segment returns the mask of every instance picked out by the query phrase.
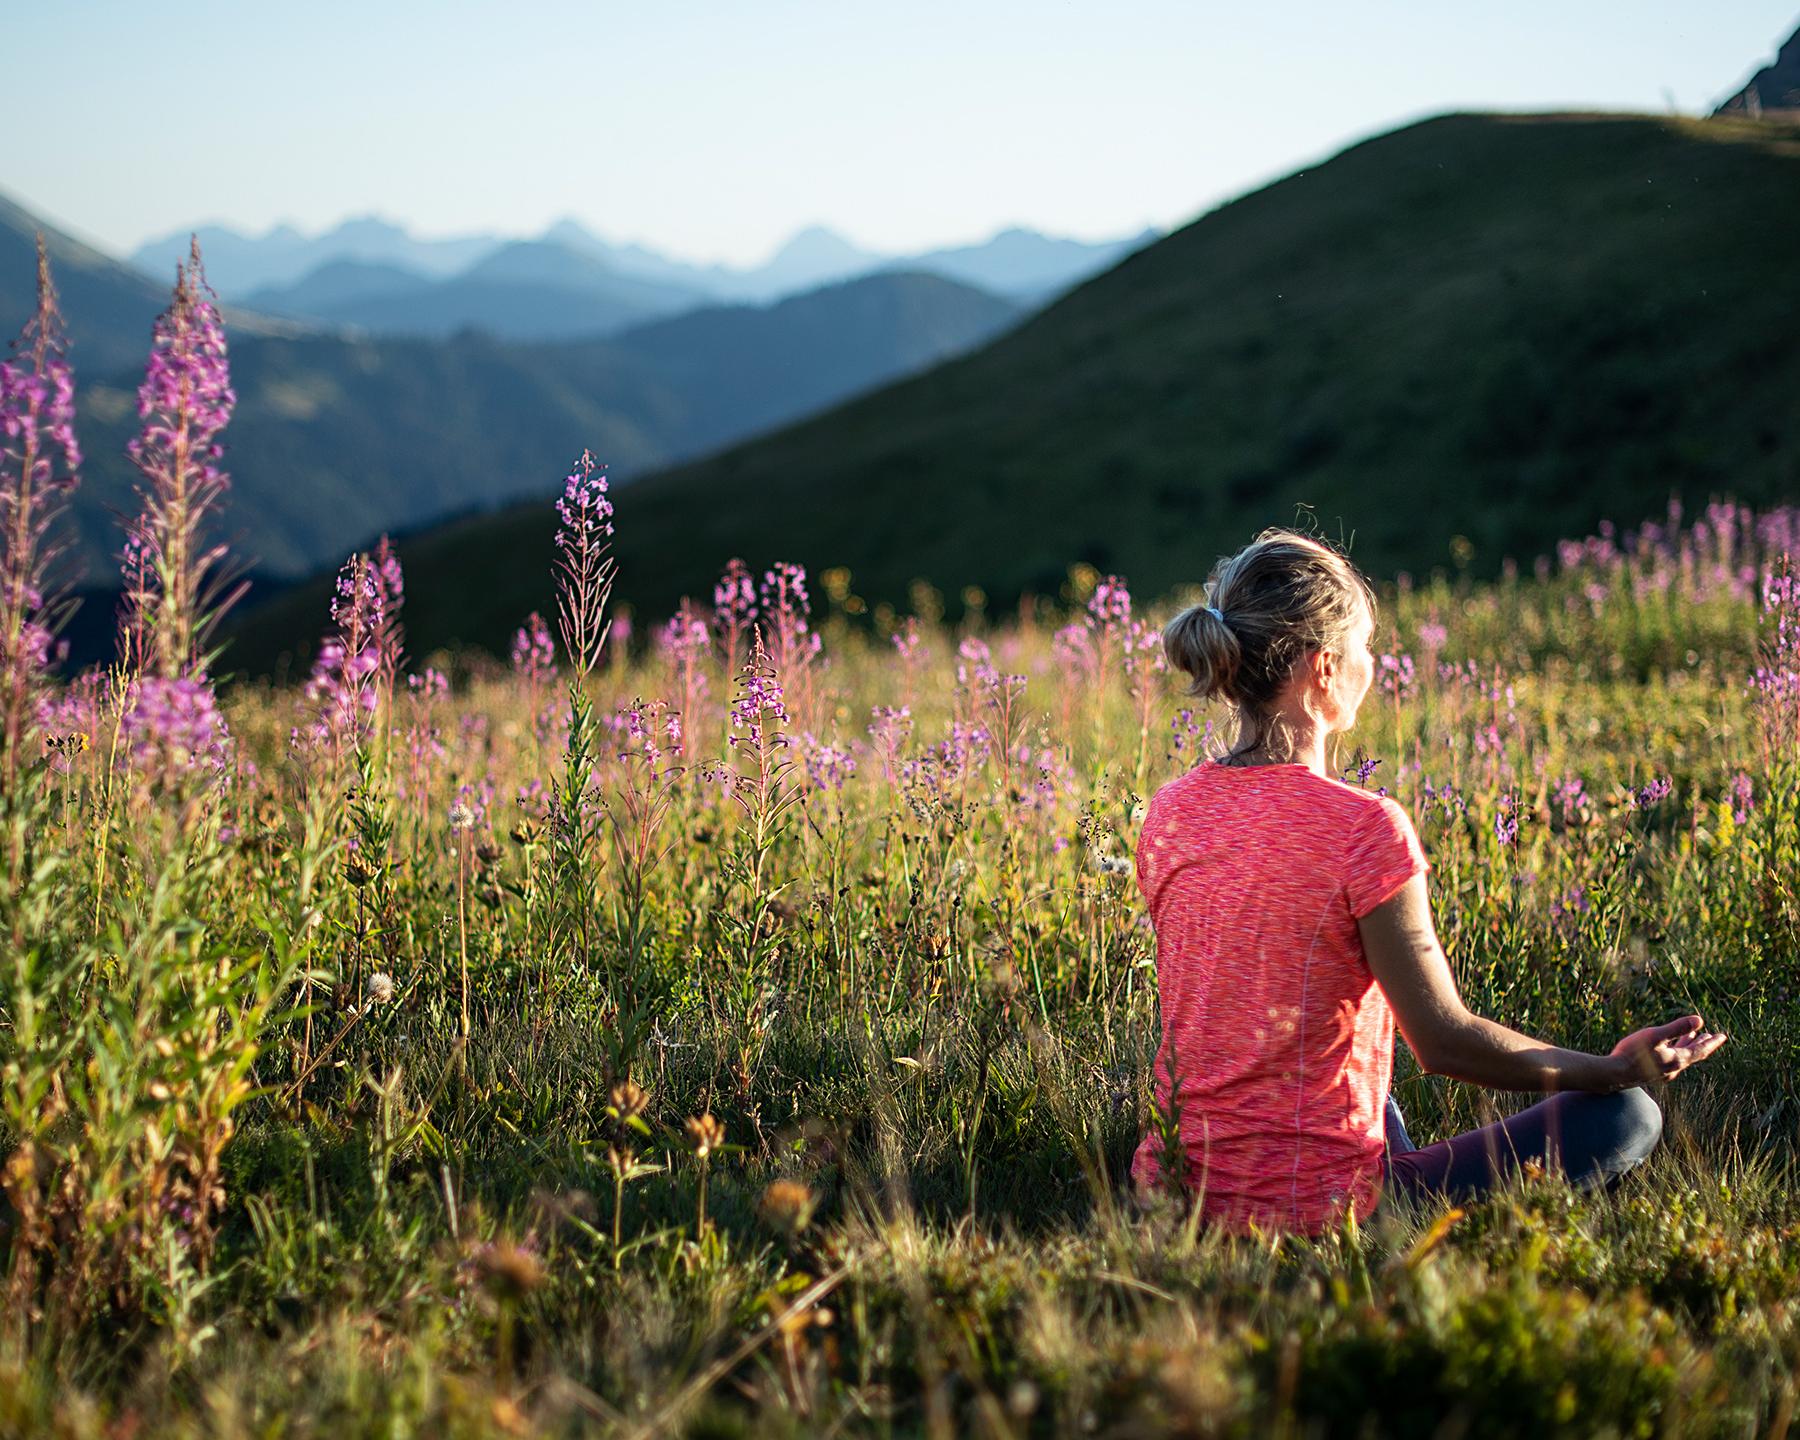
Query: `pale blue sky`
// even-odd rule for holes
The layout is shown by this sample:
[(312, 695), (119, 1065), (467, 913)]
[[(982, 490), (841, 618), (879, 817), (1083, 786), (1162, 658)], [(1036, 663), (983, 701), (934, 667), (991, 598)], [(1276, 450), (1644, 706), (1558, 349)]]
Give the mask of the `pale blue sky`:
[(517, 0), (507, 5), (415, 0), (187, 0), (173, 7), (132, 0), (0, 0), (0, 41), (13, 139), (0, 163), (0, 191), (117, 253), (165, 231), (213, 220), (259, 230), (283, 218), (315, 231), (351, 214), (379, 212), (434, 235), (481, 229), (524, 234), (571, 213), (611, 240), (639, 240), (693, 259), (754, 262), (802, 224), (821, 221), (874, 248), (900, 251), (975, 240), (1010, 222), (1093, 239), (1186, 220), (1224, 199), (1398, 123), (1450, 109), (1706, 110), (1736, 87), (1800, 21), (1800, 0), (1510, 0), (1344, 0), (1251, 4), (1188, 0), (661, 0)]

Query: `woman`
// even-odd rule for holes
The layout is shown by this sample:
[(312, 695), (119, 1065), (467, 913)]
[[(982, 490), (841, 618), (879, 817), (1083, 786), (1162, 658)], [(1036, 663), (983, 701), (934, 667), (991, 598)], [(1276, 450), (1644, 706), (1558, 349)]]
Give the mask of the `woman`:
[[(1643, 1160), (1660, 1137), (1661, 1111), (1639, 1084), (1669, 1080), (1725, 1043), (1694, 1015), (1627, 1035), (1605, 1056), (1559, 1048), (1471, 1013), (1462, 1002), (1432, 924), (1424, 876), (1429, 867), (1406, 811), (1393, 800), (1331, 777), (1327, 740), (1350, 729), (1373, 678), (1374, 592), (1337, 551), (1295, 532), (1270, 530), (1214, 570), (1207, 603), (1177, 614), (1162, 636), (1169, 661), (1192, 678), (1192, 694), (1235, 704), (1240, 728), (1232, 750), (1161, 787), (1148, 806), (1137, 851), (1137, 874), (1155, 928), (1163, 1036), (1155, 1067), (1158, 1109), (1178, 1124), (1187, 1184), (1207, 1217), (1225, 1226), (1323, 1230), (1349, 1209), (1365, 1220), (1384, 1193), (1478, 1195), (1526, 1160), (1561, 1169), (1575, 1185), (1599, 1184)], [(1410, 1146), (1389, 1095), (1395, 1021), (1422, 1068), (1492, 1088), (1555, 1092), (1546, 1100), (1491, 1126), (1417, 1149)], [(1141, 1193), (1161, 1187), (1166, 1125), (1151, 1127), (1131, 1165)]]

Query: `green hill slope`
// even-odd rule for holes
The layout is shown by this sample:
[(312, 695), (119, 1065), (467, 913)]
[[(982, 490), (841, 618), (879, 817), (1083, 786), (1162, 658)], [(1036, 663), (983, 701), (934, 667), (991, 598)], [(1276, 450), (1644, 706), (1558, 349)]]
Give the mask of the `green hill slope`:
[[(1022, 591), (1054, 592), (1074, 559), (1126, 573), (1142, 594), (1201, 578), (1215, 556), (1305, 505), (1377, 572), (1442, 563), (1455, 535), (1472, 541), (1476, 569), (1494, 571), (1508, 554), (1528, 563), (1558, 536), (1658, 512), (1672, 492), (1694, 499), (1726, 490), (1754, 503), (1800, 495), (1800, 273), (1800, 127), (1654, 117), (1452, 115), (1387, 134), (1225, 206), (1129, 258), (981, 350), (773, 435), (624, 487), (618, 498), (620, 597), (656, 613), (685, 593), (703, 595), (726, 557), (849, 566), (865, 597), (902, 600), (914, 576), (953, 591), (975, 582), (1000, 602)], [(547, 505), (445, 529), (408, 547), (412, 632), (422, 642), (500, 642), (522, 612), (549, 605)], [(259, 649), (283, 643), (278, 615)]]

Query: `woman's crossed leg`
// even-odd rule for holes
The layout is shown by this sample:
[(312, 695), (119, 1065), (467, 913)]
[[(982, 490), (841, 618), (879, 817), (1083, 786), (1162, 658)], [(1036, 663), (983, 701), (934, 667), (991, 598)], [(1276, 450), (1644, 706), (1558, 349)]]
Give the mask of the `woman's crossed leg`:
[(1663, 1125), (1660, 1108), (1642, 1088), (1634, 1087), (1612, 1093), (1560, 1092), (1498, 1122), (1416, 1149), (1407, 1138), (1400, 1112), (1390, 1096), (1387, 1102), (1386, 1189), (1416, 1199), (1441, 1196), (1453, 1199), (1472, 1199), (1487, 1193), (1530, 1161), (1563, 1174), (1577, 1189), (1606, 1184), (1645, 1159), (1657, 1145)]

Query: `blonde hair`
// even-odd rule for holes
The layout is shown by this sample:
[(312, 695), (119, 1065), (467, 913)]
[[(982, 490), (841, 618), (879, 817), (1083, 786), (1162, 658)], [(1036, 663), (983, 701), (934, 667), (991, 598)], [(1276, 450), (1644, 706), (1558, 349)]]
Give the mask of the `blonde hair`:
[(1313, 651), (1339, 652), (1360, 615), (1359, 600), (1373, 616), (1377, 602), (1370, 583), (1341, 552), (1318, 540), (1293, 530), (1273, 528), (1263, 531), (1240, 552), (1219, 561), (1206, 585), (1206, 601), (1179, 612), (1163, 629), (1163, 645), (1170, 664), (1191, 677), (1190, 695), (1235, 704), (1257, 737), (1247, 748), (1253, 749), (1266, 738), (1273, 704), (1303, 658)]

